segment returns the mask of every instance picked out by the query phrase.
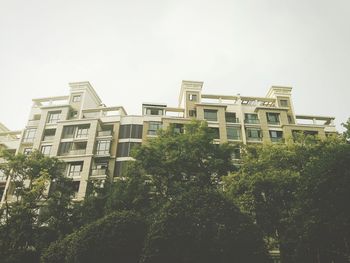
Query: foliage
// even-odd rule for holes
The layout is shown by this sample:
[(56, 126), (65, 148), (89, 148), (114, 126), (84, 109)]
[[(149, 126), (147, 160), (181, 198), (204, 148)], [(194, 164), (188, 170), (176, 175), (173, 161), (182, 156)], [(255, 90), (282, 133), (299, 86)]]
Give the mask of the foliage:
[(65, 238), (52, 244), (42, 255), (41, 261), (47, 263), (60, 263), (64, 262), (75, 263), (82, 262), (86, 263), (93, 262), (119, 262), (138, 263), (146, 231), (146, 224), (140, 216), (132, 212), (123, 211), (125, 212), (116, 212), (85, 226), (79, 230), (69, 235)]
[[(46, 157), (38, 152), (34, 152), (30, 155), (24, 155), (20, 154), (15, 156), (5, 152), (3, 156), (7, 162), (2, 164), (0, 168), (7, 177), (10, 178), (10, 186), (14, 189), (13, 193), (14, 199), (10, 202), (7, 200), (2, 208), (0, 226), (0, 257), (8, 262), (23, 262), (24, 257), (26, 262), (37, 261), (40, 251), (48, 245), (48, 243), (69, 232), (69, 209), (72, 190), (69, 179), (64, 177), (62, 171), (62, 164), (58, 159)], [(51, 181), (57, 186), (51, 188), (49, 193), (46, 192)]]
[[(259, 146), (246, 146), (241, 169), (236, 173), (227, 177), (225, 181), (228, 196), (256, 221), (263, 230), (270, 248), (280, 248), (282, 258), (282, 262), (318, 262), (317, 257), (327, 260), (331, 254), (343, 247), (342, 254), (346, 253), (345, 248), (347, 243), (350, 218), (344, 205), (349, 198), (349, 159), (350, 149), (343, 139), (335, 136), (322, 140), (307, 136), (293, 143), (281, 144), (267, 144)], [(323, 255), (315, 251), (324, 250)], [(339, 223), (335, 218), (341, 218)]]
[(213, 262), (268, 262), (267, 252), (264, 247), (261, 234), (256, 226), (244, 215), (240, 212), (238, 208), (216, 191), (192, 188), (189, 192), (183, 194), (167, 202), (154, 219), (154, 223), (150, 226), (144, 250), (144, 254), (141, 262), (146, 263), (150, 262), (154, 263), (161, 262), (177, 263), (186, 262), (198, 263)]
[(205, 122), (192, 121), (192, 123), (185, 125), (185, 133), (179, 133), (171, 126), (167, 129), (160, 132), (158, 137), (154, 139), (150, 139), (148, 143), (144, 145), (134, 152), (134, 157), (136, 160), (136, 165), (144, 175), (149, 175), (149, 182), (156, 197), (167, 199), (177, 195), (181, 192), (192, 186), (208, 188), (217, 186), (220, 182), (222, 176), (235, 169), (230, 158), (233, 152), (233, 146), (226, 144), (222, 144), (218, 145), (213, 143), (213, 135), (210, 129)]
[(348, 141), (350, 141), (350, 118), (349, 118), (346, 123), (342, 123), (342, 126), (346, 129), (343, 133), (344, 138)]

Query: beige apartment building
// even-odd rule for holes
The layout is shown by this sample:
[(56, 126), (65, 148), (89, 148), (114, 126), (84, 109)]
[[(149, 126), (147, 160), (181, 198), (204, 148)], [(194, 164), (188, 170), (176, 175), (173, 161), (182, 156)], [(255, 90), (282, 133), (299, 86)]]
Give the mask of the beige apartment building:
[[(143, 103), (141, 116), (128, 115), (122, 106), (116, 106), (108, 107), (104, 105), (98, 95), (89, 82), (70, 83), (70, 93), (66, 96), (33, 99), (33, 103), (25, 129), (21, 132), (12, 132), (0, 124), (0, 147), (6, 148), (19, 153), (28, 154), (35, 149), (48, 156), (55, 156), (66, 163), (66, 175), (74, 180), (77, 200), (82, 200), (88, 191), (88, 182), (96, 181), (112, 180), (122, 176), (123, 169), (125, 162), (131, 160), (130, 151), (136, 145), (140, 144), (157, 135), (157, 130), (168, 127), (171, 123), (177, 132), (183, 132), (183, 125), (193, 119), (206, 120), (215, 133), (217, 143), (223, 143), (227, 142), (248, 144), (268, 142), (277, 143), (293, 137), (293, 133), (301, 131), (307, 134), (317, 134), (323, 137), (336, 132), (334, 121), (334, 117), (295, 115), (291, 95), (291, 88), (285, 87), (271, 87), (265, 97), (249, 97), (237, 95), (218, 95), (206, 94), (202, 92), (203, 82), (183, 81), (182, 83), (177, 107), (169, 107), (165, 104), (153, 103)], [(0, 194), (4, 192), (11, 193), (11, 186), (0, 174)], [(2, 196), (2, 201), (9, 197)], [(238, 151), (235, 158), (239, 158)]]

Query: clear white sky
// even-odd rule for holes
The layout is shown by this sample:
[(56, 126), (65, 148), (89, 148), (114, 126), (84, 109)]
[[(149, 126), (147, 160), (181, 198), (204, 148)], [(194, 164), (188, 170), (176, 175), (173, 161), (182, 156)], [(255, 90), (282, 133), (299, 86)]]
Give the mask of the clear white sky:
[(68, 82), (89, 81), (107, 106), (123, 105), (129, 114), (141, 114), (141, 102), (164, 102), (171, 106), (176, 106), (182, 79), (204, 81), (204, 93), (237, 94), (252, 96), (264, 96), (271, 85), (293, 86), (294, 106), (297, 114), (310, 114), (336, 116), (338, 128), (350, 115), (350, 0), (146, 0), (4, 0), (0, 0), (0, 121), (12, 129), (23, 129), (28, 116), (32, 98), (68, 94)]

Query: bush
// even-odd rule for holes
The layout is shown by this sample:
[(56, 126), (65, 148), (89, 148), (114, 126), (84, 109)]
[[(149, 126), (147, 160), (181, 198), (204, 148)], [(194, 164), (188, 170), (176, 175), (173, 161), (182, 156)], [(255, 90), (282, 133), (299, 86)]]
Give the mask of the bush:
[(43, 254), (41, 258), (42, 262), (52, 263), (61, 262), (77, 263), (82, 262), (86, 263), (93, 262), (127, 262), (129, 263), (138, 262), (142, 248), (146, 230), (146, 226), (143, 220), (136, 214), (132, 212), (116, 212), (94, 222), (69, 235), (65, 238), (51, 245)]
[(192, 190), (165, 205), (160, 211), (154, 222), (151, 226), (145, 244), (144, 252), (141, 263), (156, 263), (161, 262), (174, 263), (189, 262), (193, 263), (218, 262), (237, 262), (241, 263), (246, 262), (257, 262), (261, 263), (269, 261), (260, 231), (257, 228), (247, 217), (241, 213), (237, 207), (227, 200), (220, 194), (214, 191)]

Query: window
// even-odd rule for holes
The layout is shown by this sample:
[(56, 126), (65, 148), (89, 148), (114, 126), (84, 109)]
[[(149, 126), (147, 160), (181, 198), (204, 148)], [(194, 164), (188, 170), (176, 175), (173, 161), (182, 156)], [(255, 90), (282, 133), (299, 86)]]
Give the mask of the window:
[(184, 133), (184, 124), (173, 123), (175, 124), (171, 124), (174, 132), (177, 133)]
[(52, 145), (43, 145), (41, 148), (41, 153), (46, 156), (49, 156), (51, 151)]
[(85, 125), (83, 126), (78, 126), (77, 131), (76, 138), (84, 138), (88, 137), (88, 134), (90, 126), (89, 125)]
[(279, 113), (266, 113), (267, 119), (267, 121), (269, 124), (278, 125), (280, 124), (279, 117)]
[(269, 133), (270, 133), (270, 137), (272, 142), (279, 142), (283, 141), (283, 132), (281, 131), (276, 131), (270, 130)]
[(94, 176), (103, 175), (107, 175), (108, 171), (108, 160), (103, 160), (99, 161), (96, 161), (93, 166), (92, 171), (92, 175)]
[(233, 149), (233, 152), (231, 156), (232, 159), (236, 159), (237, 161), (237, 159), (241, 159), (241, 156), (240, 147), (237, 147)]
[(208, 121), (217, 121), (217, 110), (205, 109), (204, 112), (204, 119), (206, 119)]
[(66, 139), (68, 138), (72, 138), (74, 137), (74, 133), (75, 127), (73, 126), (64, 126), (63, 130), (63, 134), (62, 138)]
[(108, 155), (110, 152), (110, 141), (108, 140), (100, 140), (102, 141), (98, 141), (97, 144), (96, 154), (99, 155)]
[(78, 195), (78, 194), (80, 186), (80, 181), (73, 181), (73, 185), (74, 197), (75, 199)]
[(214, 139), (220, 139), (219, 128), (211, 127), (209, 127), (210, 131), (213, 136)]
[(131, 138), (142, 139), (143, 125), (130, 124), (128, 125), (121, 125), (120, 128), (119, 137), (120, 139), (127, 138)]
[(280, 106), (283, 107), (288, 107), (288, 100), (280, 100)]
[(258, 115), (256, 114), (246, 113), (245, 116), (245, 123), (252, 124), (259, 124), (259, 122)]
[(162, 109), (154, 108), (146, 108), (146, 115), (163, 115), (163, 111)]
[(73, 143), (71, 142), (62, 142), (60, 145), (60, 149), (59, 151), (60, 155), (64, 155), (69, 153), (72, 149)]
[(287, 116), (288, 120), (289, 125), (290, 124), (294, 124), (292, 117), (292, 116), (289, 115)]
[(248, 129), (246, 130), (247, 134), (247, 139), (251, 141), (261, 141), (262, 135), (262, 133), (260, 129)]
[(28, 155), (31, 154), (32, 150), (32, 148), (24, 148), (23, 153), (24, 155)]
[(25, 132), (23, 140), (23, 142), (33, 142), (36, 134), (36, 129), (27, 129)]
[(48, 118), (47, 123), (55, 123), (60, 120), (61, 111), (57, 111), (53, 112), (49, 112), (48, 114)]
[(74, 118), (73, 119), (78, 117), (78, 111), (70, 111), (70, 118)]
[(233, 123), (238, 123), (238, 119), (236, 117), (236, 113), (230, 112), (225, 112), (225, 116), (226, 122)]
[(197, 113), (196, 115), (196, 110), (189, 110), (189, 116), (192, 117), (196, 117)]
[(240, 140), (240, 128), (227, 126), (226, 128), (227, 132), (227, 139), (232, 140)]
[(81, 95), (77, 95), (73, 96), (73, 97), (72, 101), (75, 102), (80, 102), (81, 100)]
[(76, 162), (74, 163), (70, 163), (69, 167), (69, 171), (68, 176), (71, 177), (79, 177), (83, 167), (83, 162)]
[(157, 135), (158, 130), (162, 129), (162, 123), (160, 122), (149, 122), (148, 136), (149, 135)]
[(131, 142), (121, 142), (123, 143), (118, 143), (117, 153), (117, 157), (129, 157), (132, 150), (135, 146), (140, 145), (141, 145), (141, 143)]
[(118, 161), (117, 160), (116, 165), (114, 172), (114, 177), (121, 177), (125, 171), (128, 163), (128, 161)]
[(44, 132), (43, 136), (43, 140), (46, 141), (54, 140), (55, 135), (56, 131), (56, 129), (46, 129)]
[(197, 94), (189, 94), (189, 100), (191, 101), (195, 101), (196, 103), (197, 99)]

